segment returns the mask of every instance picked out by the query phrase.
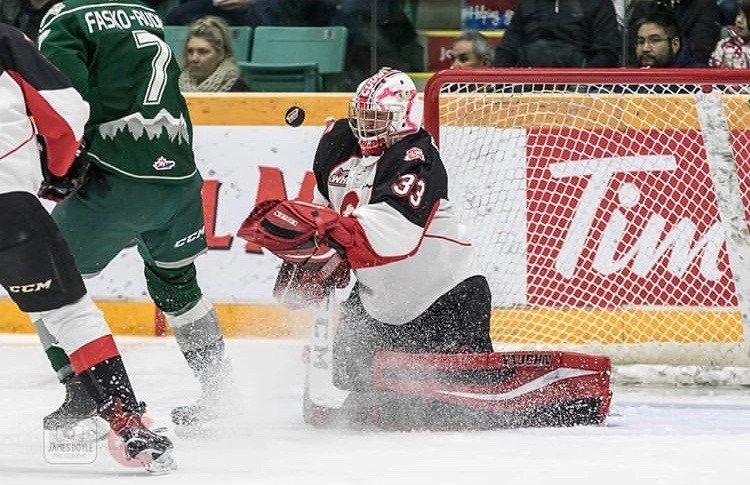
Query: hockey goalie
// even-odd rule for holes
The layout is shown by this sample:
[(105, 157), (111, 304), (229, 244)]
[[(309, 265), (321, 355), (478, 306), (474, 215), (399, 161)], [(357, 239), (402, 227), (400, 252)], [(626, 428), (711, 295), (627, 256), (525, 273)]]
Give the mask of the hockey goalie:
[[(412, 80), (400, 71), (384, 68), (360, 84), (350, 105), (349, 118), (329, 121), (316, 151), (313, 170), (317, 182), (313, 204), (289, 199), (260, 202), (242, 224), (237, 235), (268, 250), (283, 260), (273, 292), (278, 301), (292, 308), (313, 308), (313, 338), (309, 349), (305, 417), (313, 425), (342, 424), (400, 430), (423, 429), (482, 429), (523, 426), (553, 426), (600, 423), (605, 419), (611, 399), (608, 358), (567, 352), (524, 352), (494, 353), (489, 334), (491, 295), (487, 280), (473, 263), (472, 246), (461, 234), (462, 228), (448, 199), (448, 176), (430, 134), (421, 127), (422, 105)], [(348, 297), (339, 308), (331, 306), (333, 289), (352, 287)]]

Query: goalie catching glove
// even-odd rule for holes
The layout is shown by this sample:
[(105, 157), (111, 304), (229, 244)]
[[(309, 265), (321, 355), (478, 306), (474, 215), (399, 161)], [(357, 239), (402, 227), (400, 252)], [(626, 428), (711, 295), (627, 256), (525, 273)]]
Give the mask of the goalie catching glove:
[(336, 253), (329, 261), (322, 266), (315, 264), (300, 265), (287, 262), (283, 262), (274, 284), (273, 293), (275, 300), (292, 309), (299, 309), (308, 307), (323, 301), (328, 291), (332, 288), (344, 288), (349, 284), (350, 275), (348, 262)]
[(91, 175), (89, 157), (82, 145), (76, 154), (76, 156), (68, 170), (63, 176), (57, 176), (51, 173), (48, 166), (46, 155), (46, 148), (43, 142), (39, 142), (43, 180), (37, 194), (40, 197), (56, 202), (60, 202), (77, 190), (87, 182)]
[(240, 227), (238, 236), (267, 249), (284, 261), (274, 287), (274, 296), (282, 303), (292, 308), (302, 308), (322, 301), (328, 289), (334, 287), (343, 288), (349, 283), (349, 265), (344, 256), (343, 248), (351, 244), (351, 235), (340, 223), (340, 215), (328, 207), (299, 201), (279, 200), (269, 200), (258, 204)]

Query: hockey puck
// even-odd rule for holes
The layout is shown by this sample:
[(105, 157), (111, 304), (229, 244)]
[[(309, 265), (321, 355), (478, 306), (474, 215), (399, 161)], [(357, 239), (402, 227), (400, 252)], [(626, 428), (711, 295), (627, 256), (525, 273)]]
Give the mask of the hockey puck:
[(305, 111), (301, 108), (297, 106), (291, 106), (286, 112), (285, 116), (285, 120), (286, 124), (293, 127), (297, 127), (301, 125), (304, 121), (305, 117)]

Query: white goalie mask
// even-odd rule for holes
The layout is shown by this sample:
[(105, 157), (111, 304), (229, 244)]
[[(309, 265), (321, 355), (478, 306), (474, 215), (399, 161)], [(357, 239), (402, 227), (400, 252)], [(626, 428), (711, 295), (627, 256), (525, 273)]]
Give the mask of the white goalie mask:
[(380, 156), (384, 150), (405, 136), (415, 133), (421, 128), (423, 109), (423, 103), (418, 97), (416, 86), (408, 75), (395, 69), (382, 68), (379, 72), (362, 82), (358, 87), (349, 107), (349, 125), (358, 140), (363, 156)]

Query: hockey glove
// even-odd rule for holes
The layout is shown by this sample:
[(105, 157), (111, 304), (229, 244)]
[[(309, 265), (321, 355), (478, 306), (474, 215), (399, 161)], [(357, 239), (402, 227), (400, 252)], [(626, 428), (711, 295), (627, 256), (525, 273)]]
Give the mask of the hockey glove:
[(328, 207), (299, 201), (280, 200), (269, 200), (258, 204), (240, 227), (238, 235), (244, 239), (267, 249), (285, 261), (296, 264), (324, 264), (338, 252), (342, 257), (344, 253), (343, 248), (351, 244), (351, 234), (340, 224), (340, 215)]
[(43, 151), (41, 155), (43, 179), (37, 196), (56, 202), (60, 202), (77, 190), (87, 182), (91, 175), (89, 158), (87, 153), (82, 146), (77, 153), (73, 162), (65, 175), (61, 177), (53, 175), (48, 168)]
[(350, 271), (348, 262), (337, 254), (324, 264), (307, 264), (303, 265), (283, 262), (276, 280), (273, 291), (273, 295), (278, 302), (292, 309), (300, 309), (314, 305), (322, 301), (329, 290), (335, 288), (344, 288), (348, 285), (350, 277)]

